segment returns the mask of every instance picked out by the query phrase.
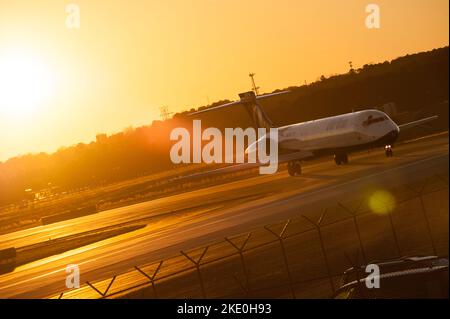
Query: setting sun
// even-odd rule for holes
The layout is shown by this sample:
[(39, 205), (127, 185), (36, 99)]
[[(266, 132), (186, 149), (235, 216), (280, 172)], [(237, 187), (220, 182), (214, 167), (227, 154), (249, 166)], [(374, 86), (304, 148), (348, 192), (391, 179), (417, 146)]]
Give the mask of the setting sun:
[(0, 109), (1, 115), (13, 120), (17, 120), (30, 117), (37, 111), (44, 101), (54, 93), (55, 87), (54, 79), (52, 73), (42, 60), (36, 57), (18, 52), (9, 52), (5, 54), (0, 54), (0, 85), (1, 89), (0, 100)]

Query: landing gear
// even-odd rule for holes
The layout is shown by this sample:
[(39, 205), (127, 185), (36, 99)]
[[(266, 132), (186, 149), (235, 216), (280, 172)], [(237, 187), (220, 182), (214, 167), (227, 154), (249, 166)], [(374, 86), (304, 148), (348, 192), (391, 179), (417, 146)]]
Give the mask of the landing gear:
[(295, 177), (301, 175), (302, 171), (301, 165), (300, 161), (296, 160), (297, 161), (292, 161), (288, 162), (288, 172), (290, 176)]
[(334, 157), (335, 163), (338, 165), (347, 164), (348, 162), (348, 158), (347, 154), (335, 154)]
[(386, 157), (392, 157), (393, 155), (392, 146), (390, 145), (386, 145), (385, 148), (385, 153)]

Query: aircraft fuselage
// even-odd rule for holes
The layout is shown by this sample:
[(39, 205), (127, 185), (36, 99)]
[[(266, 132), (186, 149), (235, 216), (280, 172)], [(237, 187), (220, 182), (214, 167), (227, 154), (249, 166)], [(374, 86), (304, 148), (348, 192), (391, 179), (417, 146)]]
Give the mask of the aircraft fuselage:
[(365, 110), (331, 117), (280, 127), (278, 140), (280, 152), (282, 153), (292, 151), (309, 151), (315, 155), (345, 153), (381, 146), (392, 145), (398, 137), (400, 129), (392, 119), (386, 114), (377, 110)]

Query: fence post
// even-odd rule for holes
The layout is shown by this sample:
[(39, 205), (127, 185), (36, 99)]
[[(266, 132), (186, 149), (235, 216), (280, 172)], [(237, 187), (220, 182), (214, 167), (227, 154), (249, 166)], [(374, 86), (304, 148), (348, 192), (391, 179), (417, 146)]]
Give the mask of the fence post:
[(163, 263), (161, 260), (156, 269), (151, 276), (146, 273), (137, 266), (133, 267), (142, 274), (149, 279), (150, 283), (151, 283), (154, 294), (155, 299), (158, 299), (157, 293), (155, 285), (155, 278), (161, 267)]
[(103, 293), (99, 290), (92, 284), (88, 281), (85, 283), (88, 285), (94, 290), (102, 296), (102, 298), (106, 297), (107, 294), (112, 285), (116, 278), (116, 276), (114, 276), (106, 289)]
[(361, 207), (364, 201), (362, 199), (358, 206), (355, 210), (351, 210), (339, 202), (337, 202), (339, 206), (345, 210), (346, 212), (352, 216), (353, 221), (355, 228), (361, 251), (364, 263), (367, 263), (367, 258), (364, 249), (360, 232), (359, 226), (357, 222), (357, 213)]
[(248, 242), (251, 236), (251, 233), (248, 233), (246, 238), (243, 243), (240, 247), (233, 243), (231, 239), (225, 237), (225, 240), (233, 246), (237, 251), (240, 257), (241, 262), (245, 279), (245, 283), (246, 282), (244, 291), (247, 297), (249, 296), (250, 286), (249, 278), (248, 273), (243, 254), (244, 249)]
[(392, 217), (392, 209), (388, 206), (390, 205), (386, 204), (386, 211), (387, 211), (390, 224), (394, 239), (397, 252), (398, 253), (398, 257), (401, 257), (401, 250), (399, 242), (395, 228)]
[(281, 248), (284, 260), (290, 287), (291, 293), (293, 298), (296, 299), (296, 296), (295, 291), (293, 286), (293, 282), (287, 257), (287, 255), (284, 244), (284, 233), (286, 232), (287, 228), (291, 221), (291, 220), (289, 220), (288, 219), (279, 235), (273, 231), (267, 225), (263, 227), (275, 236), (279, 241)]
[(330, 268), (328, 259), (323, 240), (321, 229), (321, 225), (327, 212), (327, 208), (326, 210), (325, 208), (322, 214), (317, 222), (315, 222), (306, 216), (305, 215), (301, 215), (301, 216), (313, 225), (317, 230), (321, 247), (322, 253), (324, 258), (326, 269), (328, 276), (331, 289), (334, 294), (335, 289), (333, 280)]
[(238, 284), (241, 289), (242, 290), (243, 290), (246, 296), (247, 298), (249, 294), (248, 287), (247, 287), (241, 283), (241, 282), (237, 276), (235, 272), (233, 275), (233, 277)]
[(201, 261), (205, 255), (209, 247), (208, 245), (206, 248), (204, 248), (203, 252), (197, 261), (196, 261), (189, 256), (189, 255), (182, 251), (179, 252), (183, 255), (195, 265), (197, 272), (200, 284), (200, 286), (203, 298), (206, 299), (206, 294), (204, 286), (204, 284), (200, 269), (200, 265)]
[(437, 255), (437, 251), (434, 239), (432, 233), (430, 223), (427, 215), (425, 206), (423, 198), (424, 193), (423, 193), (428, 183), (428, 179), (427, 179), (424, 184), (418, 192), (414, 189), (408, 186), (405, 186), (413, 192), (419, 197), (421, 206), (422, 213), (425, 220), (427, 230), (431, 245), (432, 245), (433, 253), (435, 255)]

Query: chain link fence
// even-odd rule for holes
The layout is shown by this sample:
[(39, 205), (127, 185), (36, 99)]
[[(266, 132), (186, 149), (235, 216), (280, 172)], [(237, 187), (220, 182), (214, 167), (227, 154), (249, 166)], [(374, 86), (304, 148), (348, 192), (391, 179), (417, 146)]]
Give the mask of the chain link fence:
[(344, 202), (336, 202), (324, 210), (312, 212), (301, 211), (295, 212), (295, 217), (277, 224), (266, 225), (239, 236), (228, 237), (221, 241), (190, 251), (181, 251), (179, 256), (144, 265), (138, 265), (126, 272), (93, 282), (87, 282), (79, 288), (63, 292), (51, 298), (286, 298), (326, 298), (331, 296), (340, 285), (343, 272), (350, 267), (401, 257), (425, 255), (448, 256), (448, 175), (435, 175), (417, 183), (388, 190), (376, 191), (371, 195)]

